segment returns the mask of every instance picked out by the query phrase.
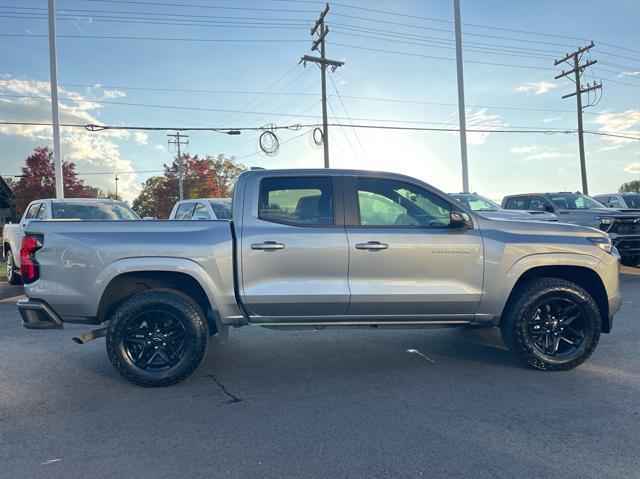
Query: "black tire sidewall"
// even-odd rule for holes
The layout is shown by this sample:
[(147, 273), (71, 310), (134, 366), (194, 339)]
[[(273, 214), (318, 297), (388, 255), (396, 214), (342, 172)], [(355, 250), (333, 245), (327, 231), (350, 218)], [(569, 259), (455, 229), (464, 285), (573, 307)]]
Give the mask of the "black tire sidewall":
[[(562, 291), (552, 291), (539, 295), (523, 312), (523, 316), (519, 324), (519, 340), (524, 346), (530, 354), (546, 364), (557, 366), (568, 364), (582, 357), (589, 348), (596, 334), (596, 328), (600, 326), (593, 319), (588, 307), (588, 303), (581, 297), (572, 292), (564, 290)], [(579, 348), (571, 355), (560, 359), (544, 354), (535, 347), (530, 336), (527, 331), (529, 321), (540, 303), (547, 301), (552, 299), (567, 299), (573, 301), (578, 307), (585, 322), (585, 337)]]
[[(543, 370), (560, 370), (571, 369), (581, 364), (592, 354), (599, 340), (601, 328), (601, 319), (597, 305), (588, 293), (582, 288), (568, 281), (555, 279), (543, 278), (534, 281), (522, 288), (501, 326), (505, 342), (511, 350), (517, 353), (529, 364), (535, 368)], [(582, 318), (587, 328), (585, 332), (586, 337), (578, 350), (570, 356), (559, 358), (555, 358), (545, 355), (534, 346), (527, 331), (528, 322), (540, 302), (554, 298), (569, 299), (578, 305), (582, 314)]]
[(621, 258), (621, 263), (626, 266), (638, 266), (640, 263), (640, 255), (635, 255), (631, 256), (625, 256)]
[[(7, 267), (7, 282), (12, 285), (17, 285), (21, 284), (21, 277), (17, 273), (14, 260), (12, 254), (13, 254), (9, 249), (6, 253), (5, 263)], [(11, 262), (11, 268), (9, 268), (9, 262)]]
[[(201, 312), (191, 302), (177, 294), (164, 290), (150, 290), (138, 294), (125, 301), (116, 311), (109, 325), (107, 335), (107, 351), (110, 359), (116, 370), (127, 380), (138, 385), (150, 387), (167, 386), (178, 383), (193, 373), (205, 356), (208, 342), (208, 328)], [(184, 355), (176, 365), (165, 371), (152, 372), (143, 370), (134, 364), (124, 349), (123, 336), (130, 322), (140, 314), (152, 310), (164, 310), (172, 314), (181, 322), (186, 332), (186, 342)]]

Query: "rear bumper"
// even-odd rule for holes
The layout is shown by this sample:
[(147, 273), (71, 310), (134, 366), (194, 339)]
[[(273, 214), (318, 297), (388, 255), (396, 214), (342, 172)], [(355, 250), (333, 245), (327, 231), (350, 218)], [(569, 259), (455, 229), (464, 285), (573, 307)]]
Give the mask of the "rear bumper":
[(22, 318), (23, 326), (28, 329), (59, 329), (63, 328), (63, 324), (62, 320), (52, 308), (43, 301), (29, 299), (18, 301), (17, 306), (20, 314)]

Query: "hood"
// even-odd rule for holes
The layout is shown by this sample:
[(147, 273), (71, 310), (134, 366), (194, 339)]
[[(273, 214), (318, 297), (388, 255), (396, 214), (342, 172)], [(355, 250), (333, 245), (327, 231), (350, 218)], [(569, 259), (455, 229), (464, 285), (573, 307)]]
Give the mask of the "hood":
[(596, 228), (565, 223), (542, 221), (531, 221), (530, 219), (526, 221), (497, 219), (489, 218), (479, 215), (480, 228), (486, 233), (491, 230), (499, 231), (504, 233), (518, 235), (528, 235), (562, 237), (592, 237), (607, 236), (607, 233)]
[(557, 221), (556, 215), (546, 212), (522, 210), (493, 210), (491, 211), (476, 211), (476, 213), (490, 219), (517, 221)]

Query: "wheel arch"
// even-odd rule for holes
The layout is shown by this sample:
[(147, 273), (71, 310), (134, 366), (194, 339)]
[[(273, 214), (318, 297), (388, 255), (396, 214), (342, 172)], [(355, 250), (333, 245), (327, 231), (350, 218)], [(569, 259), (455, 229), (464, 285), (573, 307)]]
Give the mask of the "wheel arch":
[(138, 293), (153, 289), (161, 289), (177, 291), (198, 305), (206, 316), (212, 334), (217, 331), (216, 319), (217, 309), (215, 304), (206, 292), (202, 284), (192, 275), (186, 272), (178, 271), (154, 270), (138, 270), (124, 272), (113, 277), (106, 286), (100, 298), (97, 314), (98, 322), (102, 322), (108, 320), (119, 306), (129, 298)]
[(602, 279), (598, 273), (593, 269), (589, 267), (580, 265), (543, 265), (532, 267), (523, 271), (517, 279), (511, 290), (502, 310), (502, 314), (507, 309), (515, 297), (518, 290), (524, 285), (535, 279), (545, 277), (561, 279), (571, 282), (583, 288), (592, 296), (598, 307), (601, 318), (601, 328), (602, 332), (607, 333), (611, 331), (611, 323), (609, 317), (609, 305), (607, 293)]

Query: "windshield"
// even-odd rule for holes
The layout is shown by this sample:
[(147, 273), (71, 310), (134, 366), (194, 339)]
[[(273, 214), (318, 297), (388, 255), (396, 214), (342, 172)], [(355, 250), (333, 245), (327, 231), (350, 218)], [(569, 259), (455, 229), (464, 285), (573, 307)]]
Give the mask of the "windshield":
[(640, 194), (636, 195), (624, 195), (623, 197), (626, 203), (629, 208), (640, 208)]
[(72, 202), (52, 203), (52, 218), (57, 219), (103, 220), (135, 220), (140, 219), (129, 209), (123, 205), (115, 203), (84, 202), (72, 203)]
[(455, 199), (464, 205), (468, 207), (474, 211), (496, 211), (502, 209), (501, 207), (492, 201), (479, 195), (473, 194), (460, 194), (456, 195), (452, 195)]
[(575, 193), (559, 193), (550, 195), (551, 200), (555, 203), (562, 209), (575, 210), (597, 208), (605, 208), (605, 206), (594, 199), (584, 195)]
[(211, 206), (218, 220), (219, 219), (231, 219), (231, 201), (210, 201)]

